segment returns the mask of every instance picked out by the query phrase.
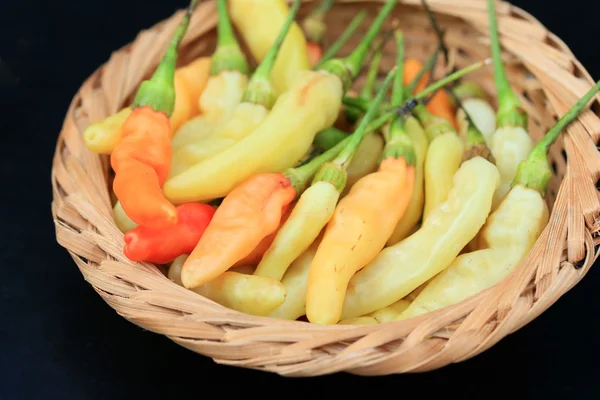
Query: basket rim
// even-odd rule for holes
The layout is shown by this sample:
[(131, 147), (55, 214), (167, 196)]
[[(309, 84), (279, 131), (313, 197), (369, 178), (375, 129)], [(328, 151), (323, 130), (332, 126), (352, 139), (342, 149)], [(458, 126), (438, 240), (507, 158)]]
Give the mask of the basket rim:
[[(525, 273), (521, 268), (524, 260), (507, 276), (499, 283), (457, 304), (407, 320), (377, 325), (354, 326), (350, 325), (321, 326), (302, 321), (285, 321), (268, 317), (250, 316), (227, 308), (204, 298), (203, 307), (211, 308), (214, 313), (247, 322), (249, 327), (226, 330), (217, 343), (225, 344), (241, 341), (270, 342), (274, 323), (306, 333), (278, 341), (288, 343), (278, 353), (292, 355), (304, 352), (310, 353), (321, 346), (354, 341), (337, 354), (335, 362), (322, 368), (308, 362), (305, 368), (298, 370), (291, 369), (285, 375), (311, 375), (348, 370), (346, 366), (355, 367), (352, 361), (357, 354), (368, 353), (369, 349), (389, 342), (389, 337), (398, 337), (399, 333), (406, 332), (401, 352), (410, 352), (426, 340), (438, 338), (449, 342), (459, 330), (464, 336), (485, 337), (475, 346), (467, 346), (467, 350), (450, 362), (465, 360), (485, 350), (507, 335), (514, 332), (538, 316), (580, 281), (600, 254), (595, 248), (599, 245), (593, 234), (598, 227), (586, 225), (580, 226), (568, 221), (566, 216), (557, 216), (555, 206), (550, 216), (566, 227), (579, 227), (580, 231), (571, 233), (574, 241), (567, 240), (567, 258), (561, 256), (559, 263), (565, 267), (572, 266), (572, 272), (563, 272), (571, 279), (566, 287), (558, 278), (561, 267), (550, 273), (554, 281), (548, 283), (537, 299), (539, 306), (535, 306), (533, 298), (524, 300), (527, 304), (509, 302), (508, 298), (521, 298), (515, 293), (506, 293), (506, 282), (510, 282), (514, 277)], [(95, 70), (84, 82), (71, 101), (64, 124), (58, 137), (52, 168), (52, 180), (53, 192), (52, 213), (58, 241), (72, 256), (85, 278), (113, 309), (130, 321), (157, 333), (165, 335), (176, 342), (197, 352), (196, 348), (189, 343), (191, 339), (166, 334), (163, 329), (149, 329), (147, 323), (125, 313), (109, 298), (112, 294), (104, 291), (98, 283), (99, 276), (90, 272), (92, 268), (101, 269), (102, 262), (96, 267), (87, 265), (79, 251), (62, 244), (59, 231), (65, 223), (61, 210), (67, 208), (76, 209), (79, 218), (87, 221), (86, 216), (93, 216), (106, 222), (106, 212), (92, 209), (100, 207), (78, 191), (69, 193), (65, 191), (64, 174), (61, 165), (65, 164), (65, 152), (80, 163), (85, 177), (91, 162), (97, 168), (100, 164), (100, 156), (82, 154), (81, 148), (77, 146), (74, 132), (78, 132), (74, 115), (115, 58), (121, 54), (130, 52), (140, 39), (150, 32), (166, 35), (183, 10), (179, 10), (170, 17), (139, 33), (136, 39), (113, 52), (110, 59)], [(543, 24), (527, 12), (506, 2), (498, 2), (505, 10), (501, 17), (521, 19), (544, 30), (554, 43), (553, 48), (565, 54), (574, 67), (571, 71), (557, 69), (544, 72), (537, 66), (531, 66), (539, 71), (533, 75), (546, 75), (545, 80), (563, 78), (567, 72), (572, 76), (571, 82), (578, 82), (577, 90), (580, 92), (594, 83), (592, 77), (562, 40), (547, 30)], [(578, 180), (587, 178), (567, 172), (560, 184), (558, 196), (565, 202), (564, 208), (576, 207), (583, 221), (585, 212), (596, 216), (600, 209), (586, 209), (586, 204), (577, 203), (576, 197), (564, 193)], [(469, 15), (485, 27), (484, 22), (477, 18), (477, 11), (472, 11), (466, 4), (474, 1), (428, 0), (433, 12)], [(591, 111), (579, 116), (576, 128), (567, 129), (569, 137), (574, 129), (581, 129), (587, 134), (590, 141), (594, 139), (589, 131), (589, 126), (600, 126), (600, 117)], [(567, 88), (556, 82), (560, 89), (541, 83), (543, 93), (550, 93), (555, 97), (551, 109), (561, 108), (558, 94), (568, 93), (573, 99), (577, 95), (572, 88)], [(156, 267), (147, 264), (129, 262), (131, 268), (126, 273), (142, 276), (146, 279), (157, 278)], [(585, 257), (574, 262), (569, 250), (572, 244), (577, 240), (584, 243)], [(428, 365), (446, 364), (429, 356), (413, 367), (411, 371), (427, 370)], [(571, 167), (571, 158), (585, 158), (585, 151), (578, 148), (578, 143), (573, 143), (566, 164)], [(497, 300), (500, 305), (495, 311), (478, 307), (483, 298)], [(211, 356), (216, 362), (254, 368), (250, 363)], [(194, 14), (214, 12), (214, 0), (204, 2)], [(549, 224), (533, 246), (542, 247), (543, 241), (549, 242)], [(441, 324), (458, 324), (458, 329), (451, 332), (431, 329)], [(497, 315), (498, 323), (477, 324), (479, 320), (490, 314)], [(169, 308), (168, 300), (156, 298), (153, 306)], [(420, 8), (420, 0), (405, 0), (402, 5)], [(588, 166), (588, 179), (595, 181), (600, 175)], [(191, 312), (181, 320), (203, 321)], [(263, 367), (257, 360), (258, 368), (279, 373), (276, 367)], [(106, 254), (107, 265), (111, 265), (125, 260), (114, 260)], [(192, 43), (202, 34), (184, 40), (183, 46)], [(165, 276), (161, 275), (164, 279), (164, 284), (180, 288)], [(383, 3), (383, 0), (361, 1), (360, 4)], [(337, 8), (356, 1), (342, 0)], [(83, 242), (90, 243), (90, 239), (79, 233)], [(570, 99), (562, 100), (563, 108), (571, 103)], [(527, 305), (531, 306), (526, 313), (521, 309)], [(111, 270), (115, 278), (124, 278)], [(90, 208), (81, 213), (84, 204)], [(536, 276), (540, 281), (548, 275)], [(305, 338), (308, 330), (311, 334), (312, 338)], [(212, 31), (213, 27), (209, 27), (202, 32)], [(103, 232), (96, 225), (93, 230)], [(356, 373), (356, 368), (350, 368), (350, 372)], [(181, 290), (180, 297), (185, 298), (185, 294)], [(442, 348), (434, 354), (444, 353)], [(150, 318), (150, 314), (144, 314), (144, 318)], [(459, 17), (468, 24), (472, 22)], [(336, 333), (335, 338), (331, 337), (330, 333)], [(110, 236), (118, 234), (112, 231)], [(202, 297), (194, 293), (193, 297)], [(460, 320), (466, 313), (466, 319)], [(595, 96), (596, 103), (600, 96)]]

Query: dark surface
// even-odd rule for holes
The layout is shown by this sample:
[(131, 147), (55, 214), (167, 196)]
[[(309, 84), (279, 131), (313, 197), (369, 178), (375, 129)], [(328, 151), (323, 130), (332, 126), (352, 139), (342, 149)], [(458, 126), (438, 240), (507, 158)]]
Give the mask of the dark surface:
[[(538, 319), (474, 359), (428, 374), (374, 378), (361, 378), (343, 374), (309, 380), (287, 379), (270, 374), (216, 365), (210, 360), (183, 349), (161, 336), (141, 330), (116, 314), (85, 282), (65, 250), (56, 244), (51, 216), (50, 167), (56, 139), (69, 102), (83, 80), (108, 58), (110, 53), (133, 39), (137, 32), (168, 16), (186, 1), (112, 0), (90, 2), (62, 0), (52, 2), (4, 0), (0, 5), (0, 72), (3, 151), (0, 163), (4, 185), (3, 250), (0, 254), (0, 400), (43, 399), (77, 399), (200, 398), (213, 395), (212, 388), (222, 393), (245, 395), (254, 392), (281, 395), (341, 394), (345, 391), (368, 391), (377, 396), (455, 395), (465, 398), (495, 394), (535, 398), (598, 399), (600, 394), (597, 339), (600, 335), (598, 285), (600, 281), (600, 269), (594, 267), (581, 283)], [(596, 80), (600, 77), (597, 42), (597, 17), (600, 7), (591, 1), (575, 0), (570, 2), (515, 0), (516, 4), (526, 9), (566, 42)]]

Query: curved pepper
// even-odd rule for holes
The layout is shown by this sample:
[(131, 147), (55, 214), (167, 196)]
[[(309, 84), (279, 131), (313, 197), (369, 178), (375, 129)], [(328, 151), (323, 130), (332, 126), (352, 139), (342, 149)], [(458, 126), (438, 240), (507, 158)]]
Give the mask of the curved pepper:
[(420, 285), (446, 268), (453, 261), (464, 246), (474, 237), (484, 224), (491, 208), (492, 196), (499, 183), (499, 174), (496, 167), (488, 161), (479, 156), (463, 163), (454, 177), (454, 184), (447, 200), (435, 209), (417, 232), (395, 245), (386, 248), (371, 262), (353, 276), (349, 283), (341, 319), (361, 316), (387, 306), (403, 298)]
[(380, 12), (376, 20), (356, 49), (346, 58), (329, 60), (320, 71), (304, 71), (290, 90), (279, 96), (271, 112), (257, 129), (240, 141), (221, 152), (217, 157), (213, 157), (196, 164), (182, 173), (172, 177), (165, 183), (164, 194), (175, 203), (209, 200), (226, 196), (234, 187), (255, 174), (269, 172), (282, 171), (295, 165), (304, 155), (310, 147), (317, 132), (329, 127), (335, 122), (341, 105), (342, 91), (349, 87), (352, 79), (358, 74), (368, 51), (370, 43), (374, 40), (385, 19), (396, 4), (398, 0), (388, 0)]
[(178, 220), (176, 225), (163, 229), (155, 229), (139, 226), (126, 233), (124, 237), (125, 244), (124, 253), (127, 258), (133, 261), (142, 261), (160, 264), (165, 264), (171, 262), (180, 256), (191, 252), (198, 242), (215, 213), (215, 209), (210, 205), (199, 203), (188, 203), (176, 207)]
[(455, 304), (496, 284), (509, 274), (528, 253), (549, 221), (549, 210), (544, 198), (549, 180), (552, 175), (547, 156), (549, 149), (559, 136), (562, 130), (571, 123), (600, 89), (600, 81), (568, 111), (535, 147), (526, 160), (520, 163), (517, 173), (513, 180), (513, 186), (496, 211), (489, 216), (480, 236), (480, 250), (461, 255), (444, 271), (435, 277), (417, 296), (411, 305), (398, 319), (408, 318)]
[(271, 75), (274, 64), (284, 39), (300, 7), (300, 0), (296, 0), (290, 11), (279, 35), (274, 42), (272, 47), (252, 76), (243, 96), (243, 101), (235, 106), (228, 117), (216, 125), (211, 135), (199, 139), (192, 143), (180, 147), (174, 152), (171, 172), (172, 176), (181, 173), (191, 166), (205, 159), (212, 157), (241, 140), (255, 130), (265, 118), (272, 106), (276, 98), (275, 91), (271, 82)]
[[(229, 8), (232, 20), (256, 60), (262, 61), (275, 41), (283, 26), (289, 11), (286, 0), (229, 0)], [(310, 70), (310, 64), (307, 52), (306, 40), (300, 27), (294, 22), (284, 41), (273, 70), (273, 83), (278, 94), (291, 90), (302, 71)]]
[[(192, 290), (196, 293), (225, 307), (251, 315), (263, 316), (270, 313), (283, 303), (286, 297), (286, 292), (284, 287), (280, 282), (267, 278), (254, 276), (241, 272), (228, 271), (218, 276), (211, 282)], [(175, 260), (171, 265), (168, 272), (169, 279), (181, 285), (181, 269), (188, 256), (184, 255)]]
[(172, 146), (174, 150), (211, 135), (217, 125), (228, 118), (234, 108), (241, 102), (243, 94), (248, 84), (248, 75), (249, 67), (246, 59), (235, 37), (227, 9), (226, 0), (217, 0), (218, 24), (217, 30), (218, 34), (216, 48), (212, 58), (210, 73), (205, 89), (197, 100), (201, 115), (188, 120), (176, 131), (172, 141)]
[(407, 300), (403, 299), (389, 306), (363, 316), (352, 318), (348, 318), (337, 323), (341, 325), (362, 325), (381, 324), (393, 321), (404, 311), (410, 306), (411, 302)]
[(123, 124), (120, 138), (111, 155), (111, 165), (115, 172), (115, 178), (113, 182), (113, 190), (125, 213), (138, 225), (159, 229), (174, 225), (177, 221), (177, 214), (175, 208), (163, 195), (161, 188), (168, 175), (171, 155), (170, 139), (172, 134), (169, 117), (173, 112), (175, 101), (174, 77), (179, 45), (187, 30), (193, 10), (197, 4), (197, 0), (192, 0), (181, 22), (177, 28), (163, 57), (150, 80), (144, 81), (140, 86), (133, 104), (133, 111)]

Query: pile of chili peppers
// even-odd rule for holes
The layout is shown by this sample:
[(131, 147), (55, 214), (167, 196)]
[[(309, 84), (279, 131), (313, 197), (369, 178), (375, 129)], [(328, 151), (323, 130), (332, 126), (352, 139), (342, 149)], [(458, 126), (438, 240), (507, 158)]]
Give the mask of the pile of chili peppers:
[[(178, 284), (227, 307), (250, 314), (293, 320), (303, 317), (316, 324), (376, 324), (408, 318), (453, 305), (499, 282), (526, 256), (548, 222), (549, 211), (544, 198), (551, 173), (546, 154), (563, 129), (578, 115), (600, 88), (599, 82), (536, 143), (527, 131), (527, 116), (509, 83), (501, 61), (494, 0), (488, 2), (492, 57), (433, 80), (437, 56), (445, 48), (441, 34), (437, 51), (424, 61), (405, 55), (405, 37), (400, 29), (381, 30), (399, 0), (386, 0), (355, 50), (343, 57), (337, 54), (366, 18), (360, 12), (337, 39), (327, 47), (323, 40), (334, 1), (319, 1), (301, 22), (296, 22), (301, 1), (267, 0), (218, 0), (217, 45), (211, 57), (202, 57), (176, 69), (179, 49), (198, 1), (192, 0), (152, 77), (142, 83), (131, 105), (86, 129), (83, 139), (91, 152), (109, 155), (114, 176), (115, 221), (124, 234), (124, 253), (130, 260), (169, 265), (168, 277)], [(481, 88), (463, 77), (492, 63), (496, 89), (495, 110)], [(383, 50), (388, 40), (395, 42), (395, 67), (381, 71)], [(366, 79), (359, 93), (353, 90), (353, 83), (366, 67)], [(244, 54), (237, 36), (241, 36), (251, 55)], [(259, 65), (251, 69), (251, 56)]]

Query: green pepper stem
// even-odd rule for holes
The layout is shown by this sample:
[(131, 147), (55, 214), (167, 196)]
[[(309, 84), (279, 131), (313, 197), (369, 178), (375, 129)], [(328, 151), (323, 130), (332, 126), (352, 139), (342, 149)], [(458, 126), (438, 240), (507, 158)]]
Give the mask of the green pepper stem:
[(321, 44), (326, 30), (326, 26), (324, 22), (324, 18), (326, 14), (330, 9), (333, 6), (334, 0), (322, 0), (303, 21), (302, 24), (307, 40), (314, 43)]
[(333, 58), (347, 42), (350, 38), (356, 31), (367, 15), (366, 11), (362, 10), (353, 18), (348, 26), (338, 38), (331, 45), (324, 54), (323, 56), (315, 66), (313, 69), (316, 70), (321, 69), (324, 63), (325, 63)]
[(471, 81), (459, 83), (451, 89), (453, 94), (454, 94), (454, 98), (450, 98), (449, 100), (453, 106), (457, 106), (455, 99), (465, 100), (471, 98), (476, 98), (485, 99), (485, 94), (483, 90), (479, 85)]
[(310, 180), (324, 164), (333, 160), (347, 144), (350, 140), (350, 135), (344, 135), (344, 138), (326, 151), (316, 156), (306, 163), (305, 164), (295, 168), (291, 168), (284, 171), (283, 175), (287, 177), (294, 188), (296, 192), (297, 196), (304, 192)]
[(142, 82), (136, 94), (132, 107), (135, 108), (147, 106), (152, 108), (155, 112), (164, 112), (169, 118), (174, 111), (175, 101), (175, 96), (174, 79), (179, 47), (183, 38), (186, 33), (194, 10), (199, 2), (198, 0), (192, 0), (189, 5), (181, 21), (177, 27), (161, 60), (150, 79)]
[(387, 0), (385, 4), (381, 9), (375, 20), (365, 35), (363, 39), (349, 56), (342, 59), (331, 59), (320, 68), (331, 73), (338, 75), (343, 84), (344, 90), (347, 90), (351, 85), (353, 79), (359, 74), (370, 47), (381, 29), (385, 20), (397, 4), (399, 0)]
[(449, 132), (457, 133), (454, 127), (447, 119), (433, 115), (423, 104), (419, 102), (412, 111), (423, 127), (428, 139), (430, 142), (442, 134)]
[(359, 97), (367, 99), (371, 99), (379, 72), (379, 69), (382, 57), (382, 49), (380, 46), (375, 52), (372, 58), (367, 74), (366, 80), (364, 85), (360, 93)]
[[(404, 158), (409, 165), (416, 165), (416, 155), (414, 145), (412, 140), (406, 131), (404, 115), (395, 115), (390, 125), (389, 132), (383, 152), (382, 159), (391, 158), (397, 159)], [(396, 40), (396, 73), (394, 79), (394, 83), (391, 102), (392, 107), (397, 107), (401, 106), (404, 100), (403, 70), (404, 68), (404, 36), (400, 30), (396, 30), (395, 34)]]
[(382, 103), (387, 90), (395, 76), (396, 68), (393, 68), (388, 74), (384, 82), (377, 95), (371, 104), (365, 115), (361, 120), (358, 127), (345, 148), (340, 153), (333, 163), (338, 165), (340, 168), (345, 170), (353, 158), (364, 137), (368, 132), (369, 124), (376, 119), (379, 111), (379, 108)]
[(429, 57), (419, 72), (409, 84), (406, 89), (409, 94), (413, 94), (418, 84), (421, 80), (427, 71), (431, 71), (437, 59), (439, 49), (436, 49)]
[(520, 163), (511, 186), (520, 185), (539, 191), (543, 197), (547, 189), (548, 183), (552, 176), (551, 169), (547, 159), (547, 155), (551, 146), (557, 139), (565, 128), (575, 120), (600, 89), (600, 80), (582, 97), (573, 106), (547, 133), (536, 145), (526, 160)]
[(495, 0), (488, 0), (488, 12), (490, 31), (491, 50), (494, 68), (494, 78), (497, 94), (498, 111), (497, 112), (498, 127), (526, 127), (526, 118), (520, 110), (520, 101), (512, 89), (508, 80), (501, 58), (501, 50), (498, 30), (495, 4)]
[(414, 100), (421, 100), (427, 96), (435, 92), (445, 86), (449, 83), (457, 80), (468, 74), (473, 72), (490, 63), (491, 62), (490, 58), (482, 61), (475, 63), (460, 70), (456, 71), (437, 81), (421, 91), (414, 96), (413, 97)]
[(259, 105), (263, 105), (266, 109), (271, 109), (276, 99), (276, 93), (271, 80), (271, 76), (278, 54), (299, 10), (302, 0), (295, 0), (280, 31), (273, 44), (255, 71), (246, 89), (243, 97), (243, 101)]
[(212, 57), (210, 74), (214, 76), (224, 71), (237, 71), (243, 74), (249, 74), (249, 67), (246, 58), (241, 49), (234, 33), (227, 9), (226, 0), (217, 0), (218, 25), (217, 26), (217, 44), (216, 49)]

